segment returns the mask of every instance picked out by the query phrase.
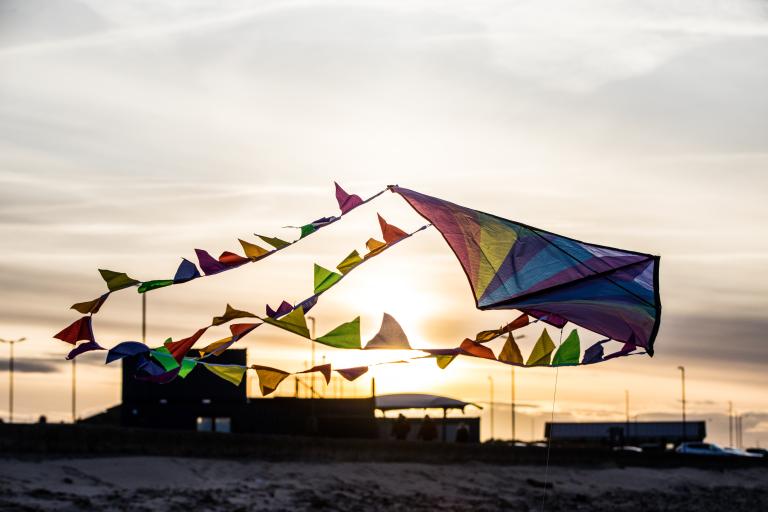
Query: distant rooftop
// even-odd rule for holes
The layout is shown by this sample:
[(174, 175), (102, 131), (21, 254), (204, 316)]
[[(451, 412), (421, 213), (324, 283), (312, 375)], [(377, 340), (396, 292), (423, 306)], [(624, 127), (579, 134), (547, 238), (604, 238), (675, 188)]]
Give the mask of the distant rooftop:
[(427, 409), (431, 408), (442, 409), (459, 409), (464, 410), (465, 407), (471, 405), (480, 409), (483, 408), (474, 403), (462, 401), (448, 397), (426, 394), (415, 394), (407, 393), (405, 394), (394, 394), (375, 396), (375, 408), (383, 411), (388, 410), (421, 409)]

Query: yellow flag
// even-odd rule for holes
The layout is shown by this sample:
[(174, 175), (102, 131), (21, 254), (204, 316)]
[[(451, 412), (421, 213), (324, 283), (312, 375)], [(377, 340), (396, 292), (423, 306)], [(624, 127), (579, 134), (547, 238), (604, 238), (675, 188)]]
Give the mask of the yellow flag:
[(263, 396), (268, 395), (275, 391), (281, 382), (291, 374), (274, 368), (256, 365), (251, 366), (256, 371), (259, 381), (260, 390)]
[(217, 355), (225, 350), (231, 345), (234, 337), (230, 336), (214, 342), (200, 349), (199, 350), (200, 356), (204, 357), (209, 354)]
[(353, 250), (336, 268), (343, 274), (346, 274), (363, 261), (359, 254), (357, 250)]
[(225, 312), (222, 316), (214, 317), (212, 321), (212, 326), (217, 326), (228, 322), (234, 319), (250, 317), (253, 318), (257, 317), (252, 313), (245, 311), (236, 309), (227, 304)]
[(386, 248), (387, 244), (383, 242), (371, 238), (366, 242), (366, 246), (369, 251), (364, 257), (366, 259), (370, 257), (374, 256), (382, 251)]
[(71, 306), (71, 309), (74, 309), (84, 315), (89, 314), (96, 314), (104, 303), (111, 292), (108, 292), (93, 300), (85, 302), (77, 303)]
[(550, 364), (550, 358), (555, 346), (545, 327), (536, 343), (526, 363), (527, 366), (546, 366)]
[(300, 306), (295, 309), (281, 318), (279, 319), (275, 319), (267, 317), (262, 319), (265, 322), (310, 339), (310, 334), (304, 314), (303, 307)]
[(498, 360), (506, 363), (523, 364), (523, 358), (518, 346), (515, 341), (511, 332), (510, 332), (506, 341), (498, 357)]
[(250, 259), (254, 261), (265, 255), (271, 252), (257, 245), (248, 242), (241, 239), (238, 240), (243, 248), (245, 255)]
[(436, 355), (436, 360), (437, 364), (440, 369), (444, 369), (455, 359), (456, 355), (438, 355), (437, 357)]
[(246, 371), (245, 367), (234, 365), (224, 365), (203, 363), (203, 366), (213, 373), (227, 381), (235, 385), (239, 385)]

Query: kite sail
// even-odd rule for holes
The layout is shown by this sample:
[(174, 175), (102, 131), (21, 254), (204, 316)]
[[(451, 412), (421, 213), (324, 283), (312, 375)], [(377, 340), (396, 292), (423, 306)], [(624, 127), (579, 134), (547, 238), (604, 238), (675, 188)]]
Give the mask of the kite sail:
[(661, 309), (659, 293), (659, 256), (582, 242), (527, 225), (475, 210), (398, 186), (392, 186), (391, 190), (401, 196), (440, 232), (457, 257), (467, 276), (479, 309), (516, 309), (558, 327), (570, 322), (629, 346), (642, 347), (649, 355), (653, 356), (653, 343), (659, 328)]

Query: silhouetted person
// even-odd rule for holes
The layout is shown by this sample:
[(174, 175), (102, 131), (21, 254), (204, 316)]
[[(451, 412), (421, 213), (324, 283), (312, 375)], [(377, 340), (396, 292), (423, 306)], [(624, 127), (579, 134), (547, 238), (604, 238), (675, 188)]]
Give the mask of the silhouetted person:
[(399, 414), (399, 415), (392, 427), (392, 436), (399, 440), (406, 440), (411, 428), (410, 424), (408, 422), (403, 414)]
[(418, 438), (427, 441), (432, 441), (436, 439), (438, 435), (438, 431), (436, 426), (434, 422), (429, 415), (426, 415), (422, 423), (418, 434)]
[(459, 424), (456, 434), (456, 443), (465, 443), (469, 442), (469, 429), (466, 423), (463, 422)]
[(38, 418), (38, 423), (43, 425), (46, 424), (47, 424), (47, 417), (44, 415), (40, 415), (39, 420)]

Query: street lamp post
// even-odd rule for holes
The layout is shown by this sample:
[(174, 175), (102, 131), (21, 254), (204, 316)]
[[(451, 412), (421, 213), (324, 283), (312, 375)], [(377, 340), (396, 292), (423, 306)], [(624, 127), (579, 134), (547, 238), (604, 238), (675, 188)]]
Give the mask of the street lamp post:
[[(626, 422), (625, 437), (628, 439), (630, 436), (630, 417), (629, 394), (629, 390), (625, 390), (625, 410)], [(637, 435), (637, 431), (635, 434)]]
[(514, 366), (511, 366), (511, 436), (513, 443), (516, 438), (516, 389), (515, 374), (515, 370)]
[(728, 409), (729, 432), (729, 446), (733, 447), (734, 446), (733, 441), (733, 414), (732, 401), (728, 401), (729, 408)]
[(71, 410), (72, 418), (72, 423), (75, 424), (76, 422), (76, 360), (74, 357), (72, 360), (72, 388), (71, 404), (72, 412)]
[(10, 386), (9, 387), (9, 423), (13, 422), (14, 393), (14, 345), (27, 339), (23, 337), (15, 340), (10, 340), (0, 339), (1, 342), (10, 344), (9, 373)]
[(493, 378), (489, 375), (488, 378), (490, 385), (490, 428), (491, 440), (495, 439), (494, 432), (494, 389)]
[[(305, 317), (311, 322), (311, 336), (312, 340), (310, 340), (311, 346), (311, 361), (310, 368), (315, 368), (315, 344), (314, 340), (315, 336), (315, 332), (316, 318), (312, 316)], [(315, 381), (314, 372), (310, 372), (310, 399), (314, 398), (315, 391), (314, 386)]]
[(682, 366), (678, 366), (678, 370), (682, 371), (681, 372), (682, 392), (682, 441), (685, 442), (687, 438), (686, 415), (686, 404), (685, 381), (685, 368)]

